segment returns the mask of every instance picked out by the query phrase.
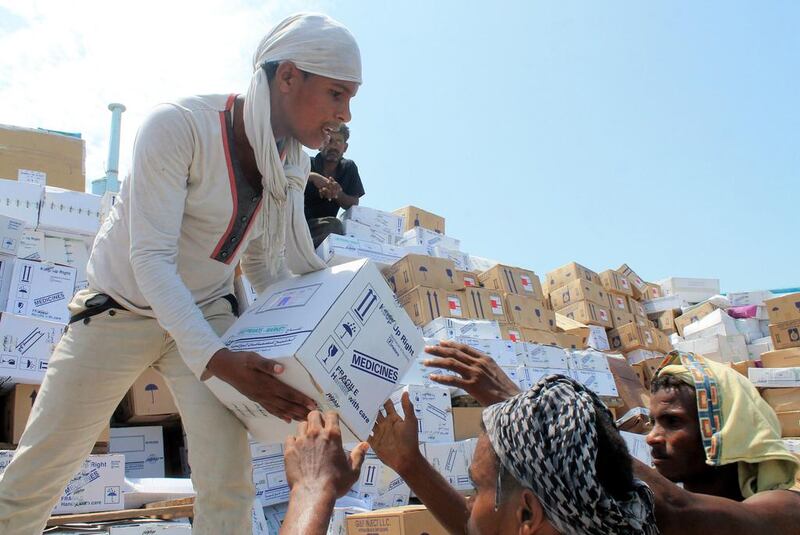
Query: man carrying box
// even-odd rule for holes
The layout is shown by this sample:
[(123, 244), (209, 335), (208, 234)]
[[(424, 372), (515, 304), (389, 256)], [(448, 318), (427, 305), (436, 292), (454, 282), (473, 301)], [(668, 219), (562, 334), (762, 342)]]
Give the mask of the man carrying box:
[(54, 353), (15, 457), (0, 480), (0, 534), (38, 535), (68, 479), (75, 474), (125, 392), (143, 371), (152, 366), (166, 377), (186, 427), (196, 498), (194, 534), (250, 534), (253, 490), (246, 430), (201, 381), (215, 375), (283, 420), (304, 420), (314, 401), (278, 380), (282, 368), (252, 352), (226, 350), (219, 337), (235, 321), (236, 307), (232, 294), (234, 271), (240, 257), (244, 273), (259, 292), (288, 270), (300, 274), (325, 267), (315, 254), (303, 214), (301, 198), (310, 163), (301, 146), (318, 147), (350, 117), (349, 104), (361, 81), (360, 52), (348, 29), (323, 15), (295, 15), (284, 20), (263, 39), (254, 57), (253, 74), (246, 96), (228, 95), (194, 97), (158, 107), (143, 124), (136, 139), (131, 177), (125, 181), (118, 201), (97, 236), (88, 267), (89, 288), (78, 293), (71, 305), (72, 323)]
[(317, 155), (311, 159), (311, 170), (305, 191), (305, 213), (315, 248), (330, 234), (344, 234), (344, 229), (340, 220), (336, 217), (340, 208), (346, 210), (354, 205), (358, 205), (359, 199), (365, 194), (356, 163), (342, 157), (348, 148), (349, 128), (343, 124), (333, 133)]

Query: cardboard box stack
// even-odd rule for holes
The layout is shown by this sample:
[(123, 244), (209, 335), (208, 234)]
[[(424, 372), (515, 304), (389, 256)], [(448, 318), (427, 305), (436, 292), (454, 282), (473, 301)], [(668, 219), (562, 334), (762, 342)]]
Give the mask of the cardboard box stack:
[[(753, 384), (760, 389), (762, 396), (775, 411), (780, 423), (783, 437), (800, 437), (800, 347), (781, 349), (764, 353), (761, 357), (762, 368), (753, 367), (748, 370), (748, 375)], [(794, 294), (796, 299), (800, 294)]]

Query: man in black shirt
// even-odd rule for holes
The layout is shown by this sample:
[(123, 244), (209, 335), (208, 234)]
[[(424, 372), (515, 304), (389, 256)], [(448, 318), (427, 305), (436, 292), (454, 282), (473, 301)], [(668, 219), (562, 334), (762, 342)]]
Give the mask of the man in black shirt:
[(344, 234), (343, 224), (336, 217), (340, 208), (346, 210), (359, 202), (359, 198), (365, 194), (356, 164), (352, 160), (344, 159), (343, 155), (348, 148), (349, 128), (343, 123), (338, 131), (331, 134), (330, 138), (317, 155), (311, 159), (311, 170), (305, 191), (305, 213), (315, 248), (330, 234)]

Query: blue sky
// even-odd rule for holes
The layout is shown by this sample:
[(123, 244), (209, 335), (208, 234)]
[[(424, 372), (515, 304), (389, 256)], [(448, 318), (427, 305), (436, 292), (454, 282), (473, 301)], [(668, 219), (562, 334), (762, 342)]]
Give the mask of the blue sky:
[[(24, 3), (0, 2), (0, 50), (9, 51), (11, 46), (53, 27), (69, 32), (27, 51), (25, 60), (0, 59), (0, 99), (20, 105), (0, 112), (0, 122), (83, 132), (87, 140), (87, 176), (102, 176), (108, 125), (107, 103), (115, 99), (129, 105), (123, 120), (122, 168), (126, 168), (133, 131), (150, 105), (187, 93), (243, 91), (247, 84), (248, 60), (259, 36), (282, 16), (300, 9), (321, 10), (347, 24), (362, 48), (365, 82), (353, 104), (352, 136), (348, 155), (358, 163), (367, 193), (362, 204), (390, 210), (411, 203), (447, 217), (447, 233), (462, 240), (462, 250), (543, 273), (573, 260), (599, 271), (627, 262), (648, 281), (670, 276), (718, 277), (725, 292), (800, 285), (797, 208), (800, 65), (800, 4), (793, 2), (476, 2), (296, 1), (292, 2), (209, 2), (167, 12), (165, 22), (152, 22), (153, 4), (116, 9), (129, 23), (97, 35), (99, 23), (86, 24), (87, 12), (70, 14), (55, 1), (35, 13)], [(70, 84), (46, 87), (55, 75), (66, 76)], [(148, 44), (134, 28), (149, 23)], [(100, 2), (92, 13), (104, 12)]]

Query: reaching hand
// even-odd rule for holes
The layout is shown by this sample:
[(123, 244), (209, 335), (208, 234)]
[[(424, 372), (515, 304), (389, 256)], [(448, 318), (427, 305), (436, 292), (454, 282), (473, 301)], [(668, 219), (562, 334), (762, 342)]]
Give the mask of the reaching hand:
[(308, 415), (308, 420), (299, 424), (297, 435), (288, 437), (285, 443), (284, 458), (288, 484), (292, 490), (296, 488), (308, 491), (321, 493), (332, 492), (335, 498), (343, 496), (357, 482), (368, 446), (362, 442), (347, 455), (343, 449), (338, 414), (334, 412), (328, 412), (323, 415), (318, 411), (311, 411)]
[(418, 421), (415, 415), (413, 406), (408, 393), (404, 392), (401, 398), (403, 413), (402, 419), (397, 413), (391, 400), (387, 401), (384, 405), (386, 416), (379, 412), (371, 437), (367, 440), (378, 457), (383, 463), (402, 475), (408, 467), (413, 467), (421, 456), (419, 448), (418, 427)]
[(521, 392), (519, 388), (503, 371), (491, 357), (467, 345), (443, 340), (439, 345), (426, 347), (426, 352), (437, 357), (423, 361), (426, 366), (444, 369), (458, 373), (461, 377), (435, 374), (430, 375), (431, 380), (446, 386), (460, 388), (476, 399), (481, 405), (488, 406), (506, 400)]
[(261, 405), (265, 410), (287, 422), (305, 420), (310, 410), (316, 409), (316, 402), (304, 394), (278, 380), (275, 376), (283, 373), (283, 366), (254, 352), (236, 352), (221, 348), (212, 357), (207, 366), (207, 372), (228, 383), (245, 396)]

